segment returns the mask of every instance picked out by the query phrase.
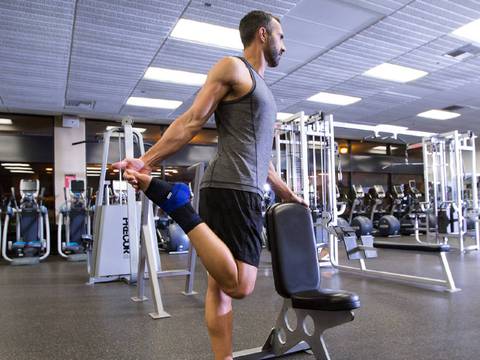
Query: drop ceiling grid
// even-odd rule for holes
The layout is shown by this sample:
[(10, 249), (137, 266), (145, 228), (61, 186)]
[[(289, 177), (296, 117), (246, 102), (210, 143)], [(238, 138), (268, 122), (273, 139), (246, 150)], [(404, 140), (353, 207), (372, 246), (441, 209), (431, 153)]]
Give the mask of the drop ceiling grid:
[(2, 45), (0, 49), (0, 94), (3, 98), (6, 107), (26, 106), (34, 107), (46, 104), (52, 106), (61, 105), (65, 88), (65, 76), (67, 69), (69, 44), (73, 18), (73, 1), (52, 1), (47, 4), (42, 1), (31, 1), (27, 2), (0, 2), (0, 11), (1, 15), (0, 30), (2, 37)]
[(379, 13), (386, 14), (390, 14), (397, 10), (406, 4), (413, 0), (342, 0), (342, 1), (374, 11)]
[(193, 0), (184, 15), (185, 18), (193, 20), (200, 21), (233, 28), (238, 28), (239, 21), (246, 13), (254, 9), (267, 11), (276, 16), (280, 17), (286, 14), (290, 10), (302, 0), (290, 1), (282, 1), (272, 0), (264, 1), (242, 0), (234, 2), (227, 0), (217, 0), (207, 1), (212, 5), (209, 7), (205, 6), (205, 1)]
[[(94, 0), (78, 2), (76, 22), (70, 69), (70, 81), (66, 99), (79, 100), (96, 100), (95, 111), (103, 112), (118, 113), (126, 101), (128, 96), (133, 90), (168, 33), (187, 3), (187, 0), (174, 2), (166, 1), (153, 1), (136, 3), (128, 1), (107, 2)], [(106, 95), (111, 92), (110, 100), (106, 101)], [(87, 59), (95, 59), (100, 61), (91, 61)]]
[[(287, 82), (297, 74), (305, 75), (309, 74), (315, 74), (321, 84), (324, 73), (317, 70), (308, 71), (311, 65), (325, 63), (330, 56), (335, 55), (332, 63), (336, 66), (349, 55), (359, 59), (360, 64), (368, 59), (371, 64), (365, 64), (362, 69), (356, 69), (356, 74), (338, 71), (334, 72), (339, 79), (339, 83), (331, 87), (332, 90), (344, 90), (368, 97), (388, 88), (387, 82), (382, 82), (375, 84), (368, 89), (364, 84), (349, 84), (358, 72), (362, 72), (378, 64), (398, 59), (402, 59), (402, 55), (417, 51), (423, 46), (428, 46), (429, 42), (434, 41), (467, 21), (462, 15), (456, 15), (456, 22), (452, 19), (439, 25), (432, 24), (433, 20), (445, 15), (448, 11), (441, 7), (428, 4), (424, 2), (415, 2), (406, 6), (392, 15), (347, 40), (332, 50), (327, 52), (315, 60), (299, 69), (285, 78), (280, 82)], [(419, 65), (413, 61), (415, 54), (404, 60), (400, 60), (405, 66), (410, 63)], [(389, 33), (386, 39), (377, 35), (386, 29)], [(436, 68), (451, 65), (451, 62), (446, 61), (441, 64), (437, 64)], [(395, 41), (395, 29), (397, 34), (401, 34), (401, 41)], [(345, 67), (351, 68), (351, 64), (346, 63)], [(424, 62), (423, 68), (428, 67)], [(342, 82), (347, 84), (339, 86)], [(374, 64), (375, 60), (379, 63)], [(391, 40), (387, 40), (390, 36)]]

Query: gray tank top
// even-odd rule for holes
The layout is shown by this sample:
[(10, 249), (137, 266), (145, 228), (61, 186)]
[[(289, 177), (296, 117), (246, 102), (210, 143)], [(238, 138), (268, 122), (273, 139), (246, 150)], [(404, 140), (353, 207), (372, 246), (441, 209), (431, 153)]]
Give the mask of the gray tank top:
[(211, 160), (202, 180), (201, 188), (222, 188), (254, 192), (262, 195), (264, 185), (267, 179), (269, 163), (271, 158), (273, 139), (274, 124), (277, 110), (273, 95), (264, 80), (245, 59), (240, 58), (248, 68), (251, 76), (253, 85), (250, 91), (239, 99), (220, 102), (215, 112), (215, 118), (218, 134), (218, 147), (216, 156)]

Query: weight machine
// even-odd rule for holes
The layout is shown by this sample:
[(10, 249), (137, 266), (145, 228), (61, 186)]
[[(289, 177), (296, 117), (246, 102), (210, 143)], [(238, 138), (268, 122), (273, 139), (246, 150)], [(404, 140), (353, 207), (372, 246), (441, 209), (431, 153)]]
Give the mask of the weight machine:
[[(335, 158), (337, 150), (334, 138), (333, 116), (320, 113), (308, 116), (301, 112), (290, 117), (283, 121), (277, 126), (275, 138), (276, 168), (291, 189), (306, 200), (311, 210), (317, 242), (317, 247), (324, 247), (329, 246), (330, 254), (330, 263), (337, 270), (374, 277), (406, 281), (425, 284), (441, 286), (447, 291), (453, 292), (458, 290), (455, 285), (445, 253), (449, 251), (449, 246), (444, 244), (409, 244), (387, 241), (383, 242), (375, 241), (371, 235), (357, 235), (354, 229), (349, 226), (337, 226), (337, 220), (338, 216), (335, 165)], [(438, 256), (444, 276), (438, 279), (370, 269), (367, 268), (366, 259), (377, 258), (377, 248), (407, 251), (429, 255)], [(359, 260), (359, 267), (340, 264), (339, 255), (339, 242), (343, 242), (349, 260)]]
[[(478, 192), (476, 181), (476, 163), (475, 142), (476, 136), (471, 132), (461, 134), (456, 130), (451, 132), (423, 138), (422, 144), (423, 149), (425, 195), (425, 202), (437, 219), (436, 231), (432, 233), (427, 225), (427, 241), (433, 236), (437, 242), (452, 243), (452, 238), (459, 241), (454, 248), (462, 252), (480, 249)], [(474, 242), (467, 246), (467, 241)]]
[[(89, 284), (108, 281), (125, 280), (129, 283), (137, 285), (137, 295), (131, 299), (136, 302), (141, 302), (147, 300), (145, 293), (145, 283), (148, 266), (148, 275), (155, 311), (149, 314), (153, 319), (157, 319), (171, 316), (164, 310), (158, 278), (174, 276), (186, 276), (184, 296), (196, 294), (193, 289), (196, 254), (194, 248), (190, 246), (187, 268), (178, 270), (162, 270), (161, 262), (156, 237), (152, 203), (143, 193), (139, 193), (139, 197), (137, 201), (135, 190), (123, 180), (120, 171), (118, 182), (113, 190), (117, 192), (118, 204), (110, 203), (105, 184), (105, 179), (109, 155), (110, 141), (112, 137), (118, 137), (119, 159), (138, 157), (144, 153), (144, 145), (141, 133), (133, 128), (131, 119), (127, 119), (122, 122), (122, 126), (107, 130), (104, 134), (104, 145), (100, 181), (96, 201), (93, 231), (93, 241), (90, 247), (89, 256)], [(194, 206), (198, 209), (198, 197), (200, 180), (203, 175), (204, 165), (200, 164), (192, 168), (195, 172)]]

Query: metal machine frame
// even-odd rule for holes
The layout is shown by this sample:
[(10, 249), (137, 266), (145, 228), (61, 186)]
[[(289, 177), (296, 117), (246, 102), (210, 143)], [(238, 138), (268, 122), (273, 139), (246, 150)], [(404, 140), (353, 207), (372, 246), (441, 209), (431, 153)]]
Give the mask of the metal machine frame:
[[(450, 239), (458, 239), (457, 249), (461, 252), (480, 250), (480, 239), (478, 213), (479, 215), (478, 192), (476, 182), (477, 178), (475, 141), (476, 137), (472, 132), (460, 133), (456, 130), (451, 132), (423, 138), (422, 142), (423, 150), (425, 194), (425, 203), (429, 206), (434, 215), (438, 218), (439, 210), (442, 205), (449, 205), (453, 207), (458, 217), (456, 231), (447, 233), (439, 233), (439, 229), (433, 234), (427, 228), (427, 240), (434, 236), (437, 242), (451, 243)], [(467, 201), (472, 208), (470, 212), (475, 221), (474, 229), (469, 231), (466, 224), (466, 214), (464, 207)], [(475, 242), (471, 245), (465, 245), (467, 238)], [(465, 191), (468, 184), (471, 188), (470, 194)], [(451, 188), (451, 197), (447, 192), (447, 188)]]
[[(190, 246), (187, 269), (163, 271), (157, 244), (152, 202), (141, 192), (140, 201), (136, 201), (136, 194), (132, 186), (127, 186), (127, 200), (125, 205), (120, 195), (120, 205), (109, 205), (108, 197), (105, 192), (105, 178), (107, 166), (110, 140), (113, 134), (119, 137), (119, 143), (123, 137), (124, 147), (124, 155), (119, 148), (120, 160), (126, 157), (133, 158), (135, 142), (138, 147), (140, 154), (144, 154), (144, 145), (141, 133), (132, 127), (133, 122), (129, 119), (122, 121), (122, 126), (108, 130), (104, 134), (104, 147), (100, 180), (97, 197), (94, 220), (93, 235), (93, 248), (89, 255), (89, 267), (90, 279), (89, 284), (100, 282), (126, 279), (130, 283), (137, 283), (137, 296), (131, 298), (136, 302), (148, 300), (144, 295), (146, 274), (148, 271), (154, 309), (149, 315), (154, 319), (164, 318), (170, 316), (164, 309), (158, 278), (173, 276), (186, 276), (184, 295), (191, 295), (196, 294), (193, 289), (196, 259), (196, 251)], [(103, 246), (106, 226), (113, 227), (112, 223), (107, 222), (104, 211), (107, 206), (120, 206), (127, 210), (123, 215), (117, 211), (116, 216), (124, 217), (123, 230), (123, 236), (113, 240), (113, 244), (118, 243), (121, 247), (128, 246), (129, 252), (127, 270), (122, 274), (113, 274), (109, 276), (99, 276), (96, 263), (110, 256), (112, 252)], [(203, 164), (195, 167), (195, 206), (198, 207), (198, 197), (200, 180), (203, 174)], [(120, 172), (118, 180), (123, 181)], [(127, 246), (125, 242), (125, 233), (127, 237)]]
[[(439, 279), (368, 269), (364, 258), (359, 259), (360, 267), (347, 266), (339, 263), (339, 238), (332, 229), (337, 223), (338, 212), (337, 205), (335, 162), (337, 149), (334, 139), (333, 115), (315, 114), (309, 117), (301, 112), (286, 119), (278, 125), (275, 137), (276, 169), (286, 181), (287, 185), (297, 194), (303, 197), (311, 208), (318, 241), (328, 239), (331, 266), (338, 270), (381, 278), (408, 281), (417, 283), (443, 286), (446, 291), (454, 292), (459, 290), (455, 285), (448, 262), (444, 252), (419, 252), (439, 256), (444, 277)], [(362, 251), (375, 251), (375, 247), (370, 249), (365, 246), (360, 246)], [(317, 191), (317, 178), (320, 174), (321, 190)], [(403, 250), (415, 251), (413, 247), (407, 250), (408, 246), (403, 245)], [(370, 242), (374, 245), (373, 238), (370, 237)], [(419, 244), (413, 244), (418, 250)], [(320, 152), (319, 162), (317, 152)], [(309, 191), (312, 185), (314, 191)], [(396, 250), (394, 246), (389, 249)]]

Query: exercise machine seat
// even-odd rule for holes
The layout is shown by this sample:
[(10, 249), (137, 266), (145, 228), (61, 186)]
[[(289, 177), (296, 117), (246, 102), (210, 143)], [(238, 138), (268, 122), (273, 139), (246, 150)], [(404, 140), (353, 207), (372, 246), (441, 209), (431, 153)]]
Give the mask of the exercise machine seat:
[(377, 248), (413, 251), (420, 252), (432, 252), (436, 253), (445, 252), (450, 252), (450, 245), (446, 244), (427, 244), (411, 243), (413, 244), (404, 243), (375, 241), (373, 245), (376, 249)]
[(12, 247), (15, 249), (20, 249), (24, 248), (27, 244), (27, 242), (21, 241), (17, 241), (12, 244)]
[(26, 244), (27, 247), (37, 248), (41, 248), (42, 246), (42, 242), (38, 241), (31, 241)]
[(291, 296), (293, 308), (318, 310), (327, 311), (333, 311), (352, 310), (360, 307), (360, 301), (358, 295), (346, 291), (326, 289), (318, 289), (316, 290), (306, 291), (294, 294)]
[(293, 203), (283, 203), (272, 206), (267, 212), (267, 229), (269, 242), (271, 249), (275, 288), (282, 297), (291, 299), (293, 308), (331, 311), (342, 310), (350, 310), (360, 307), (359, 296), (348, 291), (324, 289), (320, 289), (320, 275), (318, 263), (315, 237), (312, 219), (309, 209), (299, 204)]

